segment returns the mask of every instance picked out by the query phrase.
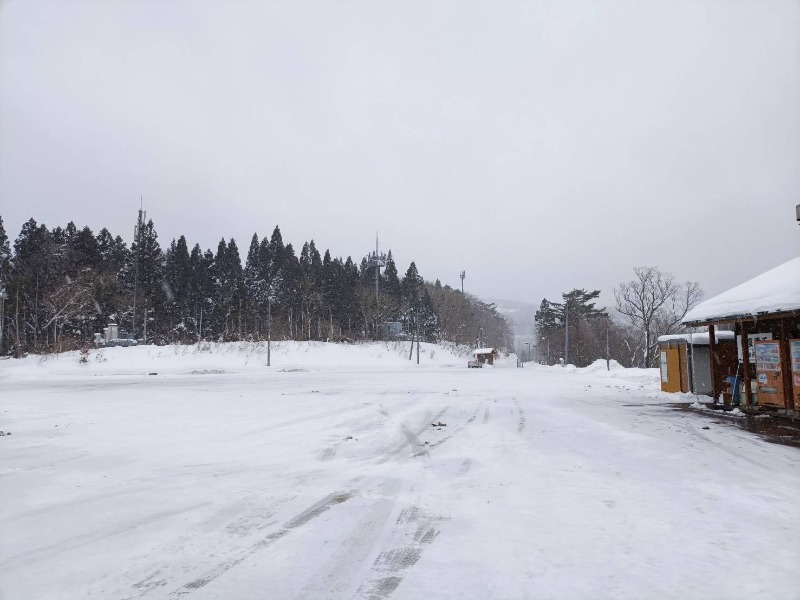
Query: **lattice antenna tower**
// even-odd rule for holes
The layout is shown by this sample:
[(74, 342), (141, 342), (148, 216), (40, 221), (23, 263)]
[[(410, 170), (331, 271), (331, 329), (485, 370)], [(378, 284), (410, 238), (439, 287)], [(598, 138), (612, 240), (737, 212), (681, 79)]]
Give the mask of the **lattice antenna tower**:
[[(137, 224), (134, 230), (134, 241), (137, 246), (137, 252), (141, 255), (141, 249), (140, 238), (146, 219), (146, 211), (143, 211), (143, 201), (140, 195), (140, 208), (138, 212)], [(138, 256), (134, 256), (134, 290), (133, 311), (131, 332), (131, 336), (136, 339), (135, 333), (136, 325), (136, 305), (139, 269), (139, 261)]]
[(368, 256), (368, 266), (375, 268), (375, 285), (376, 301), (378, 300), (379, 290), (380, 269), (385, 267), (387, 263), (387, 257), (385, 253), (380, 253), (379, 248), (379, 239), (376, 231), (376, 244), (375, 251), (370, 253)]

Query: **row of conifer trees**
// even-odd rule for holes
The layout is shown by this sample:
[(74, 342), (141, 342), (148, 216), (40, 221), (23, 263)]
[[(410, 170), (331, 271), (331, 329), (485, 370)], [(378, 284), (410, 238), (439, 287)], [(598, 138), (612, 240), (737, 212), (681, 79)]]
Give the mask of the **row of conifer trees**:
[(0, 317), (3, 327), (0, 354), (70, 350), (85, 345), (111, 321), (146, 343), (192, 343), (200, 339), (223, 340), (293, 339), (298, 340), (351, 340), (379, 338), (383, 321), (399, 321), (410, 335), (418, 332), (423, 341), (444, 340), (462, 344), (483, 343), (510, 348), (513, 334), (505, 320), (489, 305), (437, 281), (425, 282), (412, 261), (401, 278), (390, 250), (385, 268), (379, 272), (379, 294), (375, 293), (375, 269), (365, 257), (358, 263), (318, 250), (313, 240), (304, 243), (298, 254), (291, 243), (284, 244), (279, 227), (263, 239), (254, 233), (243, 261), (236, 241), (221, 239), (215, 252), (188, 243), (183, 234), (162, 249), (153, 221), (139, 219), (131, 245), (104, 227), (96, 234), (87, 226), (79, 229), (73, 223), (51, 229), (30, 218), (12, 244), (0, 218)]

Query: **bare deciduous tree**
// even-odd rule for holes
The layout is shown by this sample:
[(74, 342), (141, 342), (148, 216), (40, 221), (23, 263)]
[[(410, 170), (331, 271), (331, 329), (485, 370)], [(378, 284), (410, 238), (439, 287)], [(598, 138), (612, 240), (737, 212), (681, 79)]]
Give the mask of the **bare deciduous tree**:
[(682, 331), (681, 321), (689, 309), (702, 298), (703, 294), (697, 282), (678, 283), (672, 274), (662, 272), (656, 267), (634, 267), (635, 279), (621, 284), (614, 289), (617, 311), (640, 333), (642, 340), (642, 366), (649, 367), (654, 366), (658, 336)]

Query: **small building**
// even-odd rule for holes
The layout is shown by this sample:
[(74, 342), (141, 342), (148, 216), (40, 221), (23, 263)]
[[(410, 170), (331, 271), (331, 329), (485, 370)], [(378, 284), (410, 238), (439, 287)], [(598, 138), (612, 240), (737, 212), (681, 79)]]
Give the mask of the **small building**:
[[(712, 395), (713, 388), (709, 349), (709, 333), (702, 332), (659, 336), (658, 341), (660, 354), (661, 390), (667, 392), (690, 392), (700, 395)], [(717, 348), (717, 357), (724, 364), (724, 368), (718, 370), (718, 389), (722, 389), (725, 384), (721, 373), (736, 369), (737, 357), (734, 331), (716, 331), (715, 335)]]
[(378, 324), (378, 334), (381, 339), (392, 339), (401, 340), (409, 338), (404, 330), (404, 323), (397, 321), (393, 322), (384, 322)]
[[(718, 376), (735, 380), (741, 378), (741, 401), (744, 406), (773, 408), (796, 414), (800, 406), (800, 257), (788, 261), (746, 282), (699, 304), (687, 313), (682, 324), (689, 326), (707, 325), (710, 333), (709, 354), (710, 369), (714, 372), (712, 395), (717, 398), (721, 390)], [(723, 323), (733, 324), (737, 342), (737, 360), (736, 369), (722, 362), (714, 333), (716, 327)]]
[(497, 350), (493, 348), (480, 348), (473, 351), (472, 354), (475, 358), (481, 365), (486, 364), (493, 365), (495, 358), (499, 356), (499, 354)]
[(98, 333), (94, 333), (94, 343), (97, 348), (102, 346), (111, 347), (120, 346), (125, 347), (138, 345), (138, 341), (130, 334), (124, 330), (120, 330), (118, 324), (111, 322), (108, 326), (103, 328), (102, 334)]

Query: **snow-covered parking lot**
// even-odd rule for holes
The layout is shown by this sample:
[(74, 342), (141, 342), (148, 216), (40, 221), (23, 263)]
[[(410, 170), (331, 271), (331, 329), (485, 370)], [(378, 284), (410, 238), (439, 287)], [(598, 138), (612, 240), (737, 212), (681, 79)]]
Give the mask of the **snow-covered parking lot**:
[(13, 433), (0, 438), (0, 597), (4, 599), (131, 598), (243, 599), (310, 598), (800, 598), (800, 452), (697, 414), (668, 408), (669, 397), (658, 392), (658, 371), (571, 369), (532, 366), (517, 370), (513, 356), (493, 368), (466, 369), (466, 359), (435, 347), (424, 347), (421, 366), (407, 360), (407, 348), (294, 344), (275, 350), (268, 370), (263, 352), (194, 353), (176, 349), (134, 348), (94, 353), (83, 366), (75, 353), (43, 362), (35, 358), (0, 363), (0, 429)]

